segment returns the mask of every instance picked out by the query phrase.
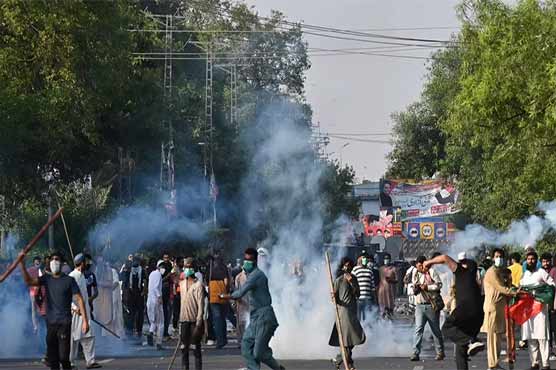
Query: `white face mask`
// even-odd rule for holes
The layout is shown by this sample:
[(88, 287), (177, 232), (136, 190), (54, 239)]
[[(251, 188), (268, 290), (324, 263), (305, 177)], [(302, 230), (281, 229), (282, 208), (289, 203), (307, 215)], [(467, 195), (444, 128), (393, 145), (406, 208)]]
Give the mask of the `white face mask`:
[(494, 265), (497, 267), (502, 267), (504, 263), (504, 259), (501, 257), (498, 257), (494, 258)]
[(53, 274), (57, 274), (60, 272), (61, 266), (61, 262), (56, 260), (52, 260), (51, 262), (50, 260), (50, 267), (51, 271)]
[(160, 268), (159, 270), (162, 276), (163, 274), (164, 276), (166, 269), (165, 268)]

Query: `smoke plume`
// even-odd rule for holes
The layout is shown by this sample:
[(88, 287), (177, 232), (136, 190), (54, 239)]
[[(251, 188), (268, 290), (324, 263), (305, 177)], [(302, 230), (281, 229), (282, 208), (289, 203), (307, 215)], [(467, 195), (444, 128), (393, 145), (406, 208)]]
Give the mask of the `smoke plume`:
[[(268, 274), (273, 301), (273, 305), (280, 325), (271, 345), (278, 358), (315, 359), (330, 358), (336, 354), (337, 348), (329, 347), (328, 342), (335, 318), (330, 296), (329, 279), (324, 261), (323, 230), (327, 202), (322, 187), (325, 164), (316, 159), (310, 143), (310, 132), (307, 127), (297, 123), (302, 113), (293, 104), (283, 103), (273, 105), (266, 110), (245, 139), (250, 148), (252, 159), (248, 175), (244, 181), (244, 202), (250, 229), (257, 230), (262, 222), (270, 222), (270, 231), (259, 245), (270, 250), (271, 259), (262, 263), (262, 269)], [(378, 319), (375, 314), (365, 325), (368, 343), (356, 350), (355, 355), (393, 355), (409, 353), (411, 331)], [(336, 223), (333, 239), (341, 245), (345, 240), (345, 218), (340, 218)], [(335, 273), (340, 254), (340, 250), (331, 250), (334, 262), (332, 268)], [(298, 265), (303, 265), (303, 276), (292, 273)], [(381, 347), (371, 339), (377, 335), (381, 336)]]
[(456, 233), (454, 242), (451, 247), (451, 252), (456, 253), (484, 245), (495, 246), (503, 246), (507, 245), (524, 247), (528, 245), (533, 246), (544, 237), (549, 230), (556, 228), (556, 201), (549, 202), (540, 202), (537, 209), (542, 212), (542, 215), (533, 215), (521, 220), (513, 221), (506, 231), (493, 230), (477, 224), (467, 225), (464, 231)]

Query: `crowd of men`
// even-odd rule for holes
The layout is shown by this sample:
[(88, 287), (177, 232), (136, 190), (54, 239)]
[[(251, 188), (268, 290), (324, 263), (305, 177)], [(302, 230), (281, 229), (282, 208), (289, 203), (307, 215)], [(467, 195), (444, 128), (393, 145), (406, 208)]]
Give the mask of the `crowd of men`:
[[(242, 352), (250, 369), (259, 369), (262, 362), (277, 370), (284, 369), (273, 357), (268, 344), (278, 326), (274, 313), (266, 276), (257, 266), (269, 252), (264, 248), (245, 250), (243, 265), (238, 259), (235, 266), (225, 264), (219, 250), (205, 260), (173, 256), (164, 252), (160, 259), (147, 260), (137, 255), (129, 255), (124, 264), (111, 264), (100, 254), (94, 260), (91, 255), (80, 253), (73, 260), (73, 271), (61, 253), (54, 252), (45, 258), (35, 257), (31, 266), (27, 268), (22, 261), (20, 265), (23, 277), (29, 287), (32, 329), (38, 335), (45, 331), (46, 353), (43, 362), (52, 369), (72, 369), (81, 348), (88, 369), (102, 367), (95, 359), (95, 336), (114, 336), (120, 339), (132, 340), (136, 337), (142, 343), (161, 349), (163, 343), (171, 338), (178, 339), (182, 352), (182, 369), (189, 369), (189, 347), (193, 347), (195, 370), (202, 370), (201, 342), (206, 343), (220, 349), (228, 344), (227, 333), (228, 321), (235, 327)], [(148, 322), (148, 329), (144, 330), (145, 318)]]
[[(506, 362), (515, 363), (515, 353), (514, 330), (518, 327), (521, 337), (520, 348), (528, 347), (532, 369), (550, 369), (549, 358), (555, 358), (552, 345), (555, 332), (554, 292), (556, 269), (553, 265), (553, 256), (549, 253), (542, 254), (540, 258), (531, 246), (525, 250), (524, 258), (518, 253), (513, 253), (508, 261), (504, 249), (495, 248), (479, 265), (464, 253), (460, 253), (457, 261), (445, 255), (436, 256), (428, 260), (423, 256), (416, 259), (414, 268), (407, 271), (408, 293), (414, 297), (415, 311), (415, 329), (413, 353), (410, 358), (413, 362), (419, 360), (424, 327), (428, 323), (433, 334), (437, 353), (436, 360), (444, 360), (444, 338), (449, 339), (456, 344), (456, 363), (458, 369), (468, 369), (469, 357), (486, 348), (488, 369), (501, 369), (501, 341), (508, 330), (506, 351), (508, 356)], [(522, 323), (516, 325), (509, 309), (516, 297), (523, 299), (537, 300), (544, 294), (546, 299), (535, 304), (539, 311), (524, 318)], [(445, 264), (453, 274), (453, 282), (449, 294), (443, 297), (441, 293), (442, 280), (433, 266)], [(477, 339), (480, 332), (486, 334), (486, 345)], [(441, 316), (445, 317), (441, 331)]]
[[(258, 267), (269, 253), (263, 247), (258, 250), (250, 248), (245, 251), (243, 263), (226, 264), (218, 251), (204, 261), (189, 257), (173, 257), (166, 252), (159, 258), (147, 260), (137, 255), (130, 255), (123, 265), (108, 262), (100, 255), (79, 254), (74, 257), (73, 270), (60, 253), (53, 253), (43, 260), (36, 256), (28, 269), (22, 262), (21, 269), (31, 300), (31, 321), (35, 334), (45, 332), (46, 352), (44, 363), (52, 369), (72, 369), (81, 348), (87, 368), (99, 368), (95, 354), (95, 338), (111, 336), (132, 339), (159, 349), (173, 336), (181, 344), (183, 369), (189, 369), (189, 347), (193, 346), (195, 370), (202, 370), (202, 343), (213, 344), (217, 350), (227, 345), (228, 321), (235, 329), (249, 369), (260, 369), (261, 362), (276, 370), (284, 369), (273, 357), (268, 344), (278, 325), (273, 309), (266, 274)], [(337, 305), (340, 330), (334, 324), (329, 344), (338, 347), (343, 344), (342, 355), (333, 361), (339, 369), (344, 358), (353, 369), (352, 349), (366, 341), (364, 326), (371, 324), (377, 313), (386, 320), (393, 317), (397, 287), (403, 283), (414, 307), (415, 329), (411, 361), (420, 360), (424, 330), (428, 322), (435, 342), (437, 362), (445, 359), (445, 338), (454, 343), (457, 369), (468, 369), (469, 357), (486, 348), (489, 369), (500, 368), (503, 334), (521, 326), (520, 347), (529, 349), (532, 369), (548, 369), (555, 337), (556, 319), (554, 308), (554, 290), (556, 275), (552, 254), (544, 254), (539, 257), (533, 248), (527, 247), (524, 257), (515, 252), (508, 264), (504, 250), (496, 248), (480, 265), (462, 252), (456, 260), (446, 255), (435, 254), (428, 260), (424, 255), (417, 258), (401, 280), (389, 254), (382, 255), (383, 263), (378, 267), (373, 256), (363, 251), (355, 261), (344, 257), (337, 271), (332, 298)], [(508, 308), (512, 297), (545, 297), (535, 313), (518, 324), (512, 321)], [(435, 266), (444, 264), (452, 274), (449, 294), (442, 294), (442, 288), (446, 281)], [(292, 276), (303, 280), (303, 265), (299, 262), (293, 265)], [(515, 351), (511, 350), (513, 343), (508, 343), (508, 361), (515, 362)], [(486, 334), (486, 345), (478, 339), (480, 331)]]

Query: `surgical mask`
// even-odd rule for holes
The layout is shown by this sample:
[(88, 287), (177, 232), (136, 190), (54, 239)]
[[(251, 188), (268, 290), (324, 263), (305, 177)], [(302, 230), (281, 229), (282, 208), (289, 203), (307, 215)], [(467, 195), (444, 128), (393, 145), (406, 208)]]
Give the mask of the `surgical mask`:
[(362, 259), (361, 261), (363, 266), (366, 266), (368, 262), (367, 259), (368, 258), (362, 258)]
[(191, 277), (195, 275), (195, 272), (193, 268), (185, 268), (184, 271), (185, 276), (187, 277)]
[(389, 265), (390, 263), (390, 259), (384, 259), (384, 264)]
[(50, 269), (53, 274), (57, 274), (60, 272), (61, 268), (61, 262), (57, 260), (53, 260), (51, 261), (50, 262)]
[(255, 267), (255, 265), (253, 261), (245, 260), (243, 264), (243, 268), (245, 272), (249, 273), (253, 271)]
[(494, 257), (494, 265), (497, 267), (502, 267), (504, 264), (504, 258), (500, 257), (496, 257), (495, 259)]
[(166, 271), (166, 269), (164, 268), (160, 268), (159, 271), (161, 274), (162, 275), (164, 275)]

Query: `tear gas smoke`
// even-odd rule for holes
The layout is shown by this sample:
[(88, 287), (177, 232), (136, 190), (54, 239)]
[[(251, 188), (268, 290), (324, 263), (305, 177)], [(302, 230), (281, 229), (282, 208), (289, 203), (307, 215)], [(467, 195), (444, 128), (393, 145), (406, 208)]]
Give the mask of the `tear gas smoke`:
[(540, 202), (538, 206), (538, 210), (544, 212), (542, 216), (533, 215), (521, 220), (513, 221), (506, 231), (501, 231), (489, 229), (481, 225), (475, 224), (466, 226), (465, 230), (455, 234), (455, 239), (450, 248), (450, 253), (454, 254), (484, 245), (495, 246), (502, 246), (506, 245), (519, 246), (534, 245), (545, 236), (548, 231), (552, 229), (556, 229), (556, 200), (549, 202)]
[[(34, 353), (40, 345), (40, 341), (34, 336), (30, 335), (28, 327), (31, 316), (29, 291), (24, 283), (19, 270), (15, 270), (9, 278), (0, 285), (0, 323), (0, 336), (10, 340), (4, 340), (0, 349), (0, 357), (16, 357)], [(20, 237), (12, 233), (9, 233), (5, 243), (7, 257), (12, 260), (17, 254), (17, 245)], [(4, 271), (4, 268), (0, 268), (0, 271)]]
[(122, 257), (126, 254), (134, 252), (146, 245), (168, 242), (174, 240), (187, 240), (194, 241), (201, 240), (206, 236), (209, 226), (183, 217), (169, 218), (163, 209), (144, 206), (130, 206), (118, 210), (107, 222), (98, 224), (89, 232), (88, 239), (90, 246), (97, 250), (105, 249), (101, 252), (108, 256), (115, 254)]
[[(310, 132), (307, 127), (297, 125), (297, 118), (302, 112), (287, 104), (276, 104), (267, 109), (245, 141), (252, 153), (252, 160), (248, 174), (243, 183), (247, 217), (250, 230), (256, 230), (264, 219), (271, 224), (271, 231), (259, 245), (271, 251), (270, 261), (261, 267), (268, 274), (274, 308), (280, 325), (271, 345), (278, 358), (316, 359), (329, 358), (337, 353), (338, 348), (329, 347), (328, 342), (335, 318), (330, 298), (329, 282), (322, 247), (324, 221), (328, 202), (323, 195), (322, 182), (326, 165), (316, 159), (310, 143)], [(356, 355), (395, 355), (408, 352), (410, 348), (411, 329), (400, 329), (391, 323), (373, 319), (366, 326), (367, 344), (355, 351)], [(341, 218), (336, 224), (333, 239), (342, 244), (344, 225)], [(294, 265), (300, 262), (303, 267), (303, 276), (293, 274)], [(332, 270), (336, 270), (340, 251), (332, 251), (336, 258)], [(381, 346), (377, 346), (373, 338), (380, 334)]]

